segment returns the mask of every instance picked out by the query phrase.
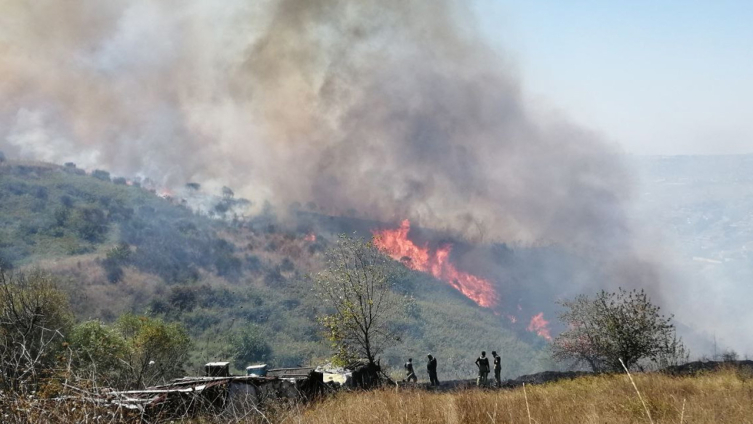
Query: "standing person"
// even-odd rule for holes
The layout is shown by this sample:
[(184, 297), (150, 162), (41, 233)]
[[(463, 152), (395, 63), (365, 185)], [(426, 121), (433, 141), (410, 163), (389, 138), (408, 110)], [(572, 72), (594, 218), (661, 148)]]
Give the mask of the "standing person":
[(493, 358), (495, 382), (497, 388), (501, 387), (501, 357), (497, 355), (496, 351), (493, 351), (492, 354)]
[(489, 360), (486, 356), (486, 352), (482, 351), (480, 357), (476, 359), (475, 363), (478, 367), (479, 375), (477, 381), (477, 386), (481, 387), (487, 385), (488, 377), (490, 370)]
[(430, 354), (428, 356), (427, 370), (429, 375), (430, 381), (430, 386), (439, 386), (440, 384), (437, 377), (437, 359)]
[(414, 383), (417, 382), (417, 377), (414, 371), (413, 365), (412, 362), (412, 358), (409, 358), (407, 362), (403, 365), (406, 370), (407, 376), (407, 381), (411, 382), (411, 379)]

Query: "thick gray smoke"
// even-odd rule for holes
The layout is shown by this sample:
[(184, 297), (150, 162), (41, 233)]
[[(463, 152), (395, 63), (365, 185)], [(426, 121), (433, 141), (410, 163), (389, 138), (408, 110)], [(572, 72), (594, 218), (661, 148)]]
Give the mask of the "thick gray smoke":
[[(647, 249), (632, 232), (627, 214), (632, 188), (618, 150), (560, 117), (539, 112), (545, 108), (526, 99), (518, 79), (503, 54), (487, 46), (477, 29), (468, 2), (460, 0), (263, 0), (75, 0), (10, 0), (0, 3), (0, 150), (11, 156), (105, 168), (119, 176), (147, 176), (170, 189), (194, 180), (205, 186), (228, 186), (260, 206), (267, 200), (283, 209), (292, 202), (314, 203), (333, 215), (355, 209), (360, 215), (392, 223), (409, 217), (415, 226), (445, 230), (468, 239), (529, 244), (554, 244), (575, 249), (596, 271), (561, 288), (556, 284), (561, 270), (555, 262), (548, 267), (557, 294), (571, 296), (587, 286), (649, 287), (659, 294), (682, 292), (649, 257), (665, 257), (660, 248)], [(509, 284), (527, 284), (527, 274)], [(537, 264), (528, 274), (545, 272)], [(535, 301), (552, 305), (550, 297)]]
[(372, 2), (335, 0), (203, 1), (18, 1), (2, 2), (0, 18), (0, 146), (11, 155), (104, 168), (120, 175), (146, 175), (168, 186), (181, 186), (190, 180), (228, 185), (249, 199), (279, 204), (314, 202), (334, 214), (353, 209), (372, 218), (386, 220), (409, 218), (418, 225), (446, 229), (468, 237), (521, 242), (554, 242), (592, 248), (604, 242), (626, 244), (627, 228), (623, 211), (629, 185), (616, 152), (588, 132), (558, 118), (534, 112), (504, 58), (482, 41), (466, 2), (449, 0), (389, 1)]

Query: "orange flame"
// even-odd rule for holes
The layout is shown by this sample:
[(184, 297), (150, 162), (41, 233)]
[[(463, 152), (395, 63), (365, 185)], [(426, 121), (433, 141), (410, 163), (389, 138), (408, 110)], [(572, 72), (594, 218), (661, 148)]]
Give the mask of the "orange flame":
[(404, 220), (398, 229), (390, 230), (374, 231), (374, 243), (380, 250), (392, 258), (403, 262), (408, 268), (430, 274), (440, 280), (444, 281), (462, 293), (480, 306), (490, 308), (498, 304), (498, 297), (490, 282), (482, 278), (457, 270), (453, 264), (449, 262), (452, 245), (446, 245), (432, 252), (427, 246), (421, 247), (409, 240), (407, 236), (410, 229), (410, 220)]
[(538, 336), (542, 337), (547, 340), (552, 340), (552, 339), (549, 327), (549, 322), (544, 319), (543, 311), (532, 318), (527, 328), (527, 330), (531, 332), (535, 332)]
[(308, 233), (304, 238), (305, 241), (312, 242), (316, 242), (317, 238), (316, 234), (314, 233)]

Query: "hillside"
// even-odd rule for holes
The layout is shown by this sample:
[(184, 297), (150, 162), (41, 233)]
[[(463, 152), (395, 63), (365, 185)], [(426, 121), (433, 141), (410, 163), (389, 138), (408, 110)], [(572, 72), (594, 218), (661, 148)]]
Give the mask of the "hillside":
[[(66, 166), (8, 161), (0, 165), (0, 257), (5, 267), (23, 269), (41, 267), (65, 278), (65, 286), (79, 320), (100, 319), (109, 323), (125, 312), (145, 313), (185, 324), (194, 341), (191, 368), (198, 373), (200, 363), (229, 358), (229, 339), (242, 330), (254, 335), (256, 360), (282, 367), (324, 362), (330, 353), (314, 317), (322, 310), (312, 294), (307, 275), (321, 267), (322, 253), (338, 232), (355, 231), (375, 225), (355, 218), (324, 217), (314, 213), (298, 213), (298, 219), (282, 221), (268, 208), (262, 215), (246, 218), (232, 215), (232, 208), (243, 200), (234, 198), (231, 191), (206, 198), (215, 200), (209, 211), (198, 213), (176, 198), (158, 195), (145, 184), (136, 184), (100, 171), (87, 173), (70, 164)], [(481, 349), (501, 351), (505, 358), (503, 375), (511, 376), (538, 371), (550, 366), (543, 351), (545, 340), (487, 309), (481, 308), (448, 285), (439, 282), (424, 273), (411, 272), (400, 287), (415, 297), (417, 303), (405, 322), (393, 322), (407, 329), (404, 343), (386, 351), (382, 358), (388, 366), (399, 366), (409, 355), (421, 359), (430, 351), (440, 358), (440, 378), (466, 377), (474, 371), (472, 361)]]

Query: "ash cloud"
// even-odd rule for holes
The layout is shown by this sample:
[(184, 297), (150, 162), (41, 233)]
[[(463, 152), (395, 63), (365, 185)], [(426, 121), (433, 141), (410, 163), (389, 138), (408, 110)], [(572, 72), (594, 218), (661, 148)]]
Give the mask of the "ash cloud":
[(627, 244), (628, 230), (623, 208), (631, 187), (616, 150), (589, 132), (559, 118), (536, 112), (521, 92), (520, 82), (501, 54), (484, 44), (466, 2), (429, 0), (372, 2), (329, 0), (226, 1), (77, 1), (4, 2), (0, 14), (0, 146), (11, 155), (107, 168), (120, 175), (146, 175), (167, 186), (181, 186), (190, 180), (229, 186), (260, 204), (266, 199), (284, 207), (291, 202), (314, 202), (334, 214), (353, 209), (371, 218), (392, 221), (409, 218), (417, 225), (440, 228), (475, 239), (556, 243), (595, 248), (605, 240)]

